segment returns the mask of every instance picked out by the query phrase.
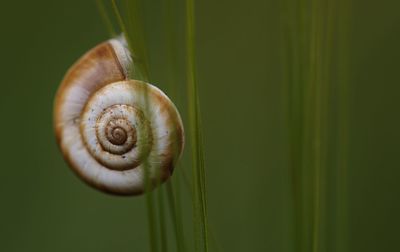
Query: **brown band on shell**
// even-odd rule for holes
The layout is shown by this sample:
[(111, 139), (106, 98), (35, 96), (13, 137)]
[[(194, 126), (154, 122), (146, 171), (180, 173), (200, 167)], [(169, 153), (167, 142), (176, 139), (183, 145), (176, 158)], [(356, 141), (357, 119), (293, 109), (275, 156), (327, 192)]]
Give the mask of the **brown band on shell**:
[[(54, 113), (55, 130), (57, 139), (59, 143), (62, 124), (61, 126), (57, 122), (63, 121), (59, 118), (61, 115), (61, 106), (64, 102), (69, 89), (74, 85), (82, 85), (82, 89), (86, 91), (89, 94), (93, 94), (97, 90), (110, 83), (127, 79), (127, 78), (111, 44), (108, 42), (104, 42), (93, 48), (80, 58), (69, 70), (65, 76), (56, 94)], [(92, 80), (89, 82), (80, 83), (80, 80)], [(79, 122), (78, 118), (75, 118), (77, 124)]]
[[(122, 145), (126, 142), (128, 137), (128, 133), (124, 128), (117, 125), (115, 125), (114, 121), (110, 121), (107, 126), (107, 133), (106, 131), (107, 138), (112, 144), (117, 145)], [(132, 131), (133, 132), (134, 132), (133, 128)], [(136, 135), (135, 132), (134, 135)], [(117, 119), (120, 120), (122, 119)]]

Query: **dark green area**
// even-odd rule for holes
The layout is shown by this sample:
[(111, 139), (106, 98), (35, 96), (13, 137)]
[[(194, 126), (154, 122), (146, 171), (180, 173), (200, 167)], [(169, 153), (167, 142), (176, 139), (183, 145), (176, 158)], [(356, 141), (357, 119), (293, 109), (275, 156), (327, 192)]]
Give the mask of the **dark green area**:
[[(101, 41), (108, 39), (108, 31), (99, 14), (95, 1), (5, 1), (0, 6), (1, 53), (0, 130), (2, 134), (0, 148), (0, 251), (148, 251), (148, 229), (146, 216), (145, 197), (125, 198), (106, 195), (87, 187), (69, 170), (56, 146), (52, 125), (52, 108), (55, 92), (68, 67), (86, 51)], [(210, 251), (215, 251), (214, 237), (224, 251), (258, 251), (287, 252), (294, 246), (292, 195), (290, 183), (289, 156), (289, 137), (287, 123), (288, 96), (284, 86), (282, 53), (285, 49), (282, 34), (281, 2), (266, 0), (234, 1), (200, 1), (196, 2), (196, 28), (197, 74), (205, 150), (205, 166), (207, 177), (208, 216), (211, 230)], [(352, 3), (348, 25), (350, 42), (346, 56), (349, 65), (348, 108), (349, 123), (347, 143), (348, 171), (346, 234), (349, 252), (399, 251), (400, 201), (400, 147), (400, 79), (399, 75), (400, 41), (400, 2), (387, 0), (376, 2), (356, 0)], [(149, 62), (150, 82), (157, 85), (173, 98), (182, 114), (188, 130), (186, 89), (185, 48), (185, 1), (177, 0), (172, 8), (175, 17), (174, 56), (168, 43), (163, 1), (146, 1), (143, 12)], [(332, 251), (338, 237), (329, 227), (335, 215), (328, 211), (337, 205), (335, 193), (326, 189), (323, 200), (329, 214), (321, 214), (327, 230), (321, 230), (322, 251)], [(182, 184), (180, 190), (183, 200), (186, 245), (191, 244), (191, 210), (190, 191)], [(190, 153), (188, 144), (180, 169), (191, 170)], [(335, 181), (335, 171), (327, 170), (326, 188)], [(337, 123), (338, 117), (328, 114), (331, 129)], [(343, 14), (339, 8), (333, 13), (339, 21)], [(173, 89), (167, 82), (173, 78), (178, 84)], [(335, 148), (328, 148), (329, 156), (334, 156)], [(171, 70), (168, 66), (172, 61), (176, 66)], [(334, 95), (336, 82), (331, 84)], [(174, 237), (171, 232), (168, 237), (172, 242)], [(177, 171), (172, 179), (181, 174)], [(340, 53), (332, 49), (331, 54)]]

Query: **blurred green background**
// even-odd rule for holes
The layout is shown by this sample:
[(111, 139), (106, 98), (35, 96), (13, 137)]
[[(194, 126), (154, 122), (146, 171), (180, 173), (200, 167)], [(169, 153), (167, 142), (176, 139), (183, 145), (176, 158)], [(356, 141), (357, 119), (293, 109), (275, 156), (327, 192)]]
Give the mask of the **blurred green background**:
[[(0, 251), (148, 251), (146, 212), (144, 197), (124, 198), (106, 195), (86, 186), (69, 170), (56, 146), (52, 125), (52, 109), (55, 92), (67, 68), (87, 50), (108, 37), (107, 31), (100, 18), (94, 1), (3, 1), (0, 6), (1, 56), (0, 130), (1, 134), (0, 155)], [(219, 1), (196, 1), (197, 31), (198, 76), (204, 133), (210, 226), (223, 251), (291, 251), (293, 244), (291, 201), (288, 167), (288, 139), (284, 93), (282, 84), (280, 2), (275, 0)], [(399, 237), (400, 216), (400, 147), (400, 79), (399, 75), (400, 41), (400, 2), (387, 0), (378, 2), (354, 0), (349, 25), (351, 33), (349, 56), (350, 61), (349, 112), (350, 118), (348, 188), (349, 209), (348, 216), (348, 252), (400, 251)], [(164, 89), (165, 71), (165, 54), (162, 0), (147, 2), (144, 11), (148, 44), (151, 60), (152, 82)], [(178, 35), (177, 69), (183, 69), (183, 36)], [(186, 120), (185, 92), (176, 94), (176, 104)], [(182, 14), (177, 29), (178, 34), (184, 31), (184, 1), (176, 1), (182, 4), (176, 11)], [(184, 161), (178, 169), (191, 169), (187, 150)], [(190, 221), (190, 201), (186, 199), (185, 204), (186, 223)], [(185, 79), (179, 76), (177, 80), (181, 82)]]

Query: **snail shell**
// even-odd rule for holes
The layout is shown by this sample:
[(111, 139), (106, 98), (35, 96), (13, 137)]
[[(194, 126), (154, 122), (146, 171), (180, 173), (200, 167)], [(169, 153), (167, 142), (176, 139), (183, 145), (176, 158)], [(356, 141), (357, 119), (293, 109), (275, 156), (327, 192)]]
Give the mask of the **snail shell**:
[(129, 79), (128, 73), (132, 63), (129, 51), (123, 38), (117, 38), (102, 43), (89, 51), (69, 69), (56, 94), (54, 110), (54, 126), (57, 140), (64, 157), (74, 171), (86, 182), (96, 188), (109, 193), (124, 195), (136, 195), (144, 192), (146, 179), (154, 186), (170, 177), (183, 149), (184, 137), (182, 121), (176, 108), (167, 96), (155, 86), (141, 81)]

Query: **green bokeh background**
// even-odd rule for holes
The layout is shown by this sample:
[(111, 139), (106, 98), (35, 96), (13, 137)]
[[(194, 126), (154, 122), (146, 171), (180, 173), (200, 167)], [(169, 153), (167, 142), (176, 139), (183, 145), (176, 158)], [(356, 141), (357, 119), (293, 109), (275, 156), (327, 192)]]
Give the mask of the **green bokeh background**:
[[(66, 70), (83, 53), (101, 41), (108, 39), (108, 34), (98, 14), (94, 1), (42, 1), (4, 1), (0, 4), (1, 56), (0, 130), (1, 134), (0, 155), (0, 251), (147, 251), (147, 227), (144, 197), (124, 198), (105, 195), (86, 186), (68, 168), (56, 146), (52, 125), (52, 108), (55, 92)], [(285, 122), (285, 104), (281, 73), (281, 41), (279, 0), (219, 1), (197, 1), (197, 34), (198, 76), (204, 132), (210, 220), (211, 226), (224, 251), (288, 251), (292, 243), (290, 227), (290, 192), (287, 163), (287, 128)], [(400, 219), (400, 147), (400, 79), (399, 75), (400, 41), (400, 2), (387, 0), (378, 2), (354, 0), (351, 15), (351, 40), (349, 56), (351, 64), (350, 101), (349, 174), (349, 216), (348, 220), (349, 252), (400, 251), (399, 233)], [(162, 61), (157, 61), (166, 55), (160, 38), (163, 34), (161, 1), (148, 1), (145, 11), (147, 35), (153, 70), (152, 82), (159, 84), (165, 77)], [(185, 92), (178, 94), (177, 104), (180, 111), (185, 111)], [(189, 162), (185, 161), (179, 169), (190, 169)], [(190, 217), (189, 201), (185, 202), (188, 216)], [(182, 22), (177, 32), (183, 32), (184, 26)], [(180, 6), (176, 12), (183, 13), (184, 7)]]

